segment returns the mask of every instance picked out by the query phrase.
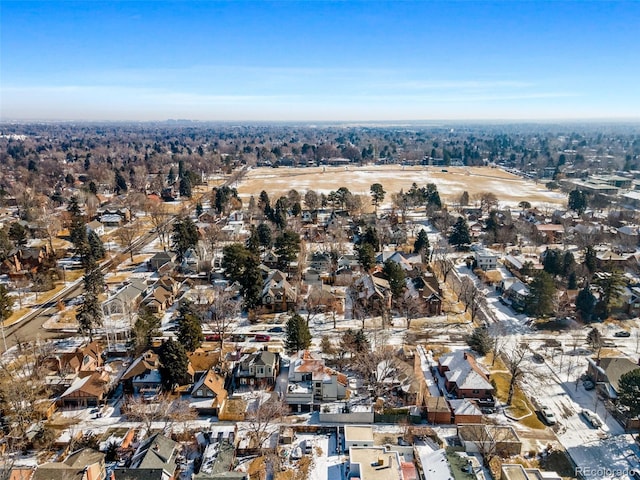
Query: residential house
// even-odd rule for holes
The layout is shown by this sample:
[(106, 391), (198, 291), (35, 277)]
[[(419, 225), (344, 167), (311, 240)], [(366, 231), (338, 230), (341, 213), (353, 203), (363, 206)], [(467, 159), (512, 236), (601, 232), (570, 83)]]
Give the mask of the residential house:
[(203, 223), (212, 224), (216, 223), (219, 218), (219, 216), (214, 209), (208, 209), (208, 210), (202, 213), (198, 218), (198, 222)]
[(160, 391), (161, 385), (161, 378), (159, 370), (160, 364), (158, 355), (152, 351), (148, 350), (134, 360), (121, 377), (125, 392), (139, 393), (144, 396), (153, 397)]
[(387, 261), (391, 261), (400, 265), (405, 272), (411, 272), (418, 265), (422, 264), (422, 258), (420, 254), (407, 254), (397, 251), (385, 251), (377, 255), (376, 260), (376, 264), (383, 264)]
[(234, 471), (233, 468), (236, 463), (235, 432), (228, 432), (228, 436), (224, 438), (224, 432), (218, 432), (218, 436), (214, 438), (211, 434), (211, 442), (206, 446), (202, 455), (202, 465), (199, 472), (191, 477), (192, 480), (249, 480), (249, 473)]
[(452, 424), (452, 411), (445, 397), (441, 396), (426, 396), (423, 401), (426, 413), (426, 418), (429, 423), (434, 424)]
[(320, 285), (314, 285), (310, 286), (307, 296), (307, 305), (327, 313), (340, 314), (344, 313), (344, 294), (341, 289), (337, 289), (329, 285), (322, 284)]
[(327, 252), (316, 251), (309, 255), (307, 259), (309, 267), (315, 270), (320, 273), (326, 272), (330, 273), (332, 269), (332, 263), (331, 254)]
[(162, 313), (173, 304), (175, 299), (174, 295), (171, 291), (160, 285), (161, 286), (155, 286), (149, 295), (142, 300), (142, 304), (152, 312), (158, 314)]
[(191, 272), (195, 273), (200, 271), (200, 266), (203, 255), (201, 250), (197, 251), (193, 248), (189, 248), (189, 249), (185, 251), (182, 257), (182, 261), (180, 264), (180, 268), (182, 272)]
[(15, 466), (10, 469), (9, 477), (8, 475), (7, 480), (31, 480), (35, 472), (36, 466)]
[(627, 314), (636, 316), (636, 315), (640, 314), (640, 286), (630, 286), (625, 288), (622, 297), (625, 303), (625, 309)]
[(472, 221), (468, 223), (469, 229), (469, 233), (472, 242), (477, 242), (480, 238), (483, 233), (483, 225), (481, 222), (477, 221)]
[(113, 204), (109, 206), (99, 208), (97, 212), (99, 221), (108, 227), (116, 227), (121, 225), (130, 221), (131, 217), (131, 213), (127, 207), (120, 207)]
[[(596, 258), (601, 262), (605, 262), (616, 265), (621, 265), (628, 261), (633, 257), (629, 254), (620, 254), (611, 250), (612, 249), (608, 249), (603, 251), (598, 251), (596, 254)], [(596, 272), (601, 274), (605, 274), (608, 272)]]
[(267, 250), (262, 256), (262, 263), (268, 267), (276, 269), (279, 265), (279, 256), (272, 250)]
[(149, 259), (148, 262), (149, 270), (153, 271), (157, 271), (164, 265), (171, 262), (171, 263), (175, 262), (177, 257), (175, 253), (169, 252), (163, 251), (165, 252), (159, 252)]
[(221, 229), (221, 233), (226, 240), (233, 241), (237, 241), (248, 238), (251, 232), (246, 228), (244, 221), (233, 221), (229, 220)]
[(424, 316), (434, 316), (441, 315), (443, 299), (438, 279), (431, 273), (425, 273), (422, 275), (411, 279), (413, 288), (417, 290), (424, 304)]
[(104, 226), (100, 221), (94, 220), (86, 224), (87, 233), (88, 232), (93, 232), (97, 235), (100, 236), (104, 235), (105, 231)]
[(628, 372), (636, 370), (640, 368), (640, 360), (636, 363), (625, 357), (606, 357), (601, 359), (587, 358), (588, 367), (587, 368), (587, 374), (596, 384), (599, 392), (612, 400), (616, 400), (618, 396), (619, 382), (621, 376)]
[(503, 257), (503, 263), (508, 270), (516, 276), (520, 277), (526, 273), (527, 268), (530, 268), (534, 270), (543, 270), (543, 265), (539, 262), (539, 258), (530, 256), (510, 254)]
[(640, 241), (640, 227), (636, 225), (625, 225), (617, 229), (618, 236), (619, 240), (617, 242), (624, 251), (635, 252), (636, 247)]
[(171, 202), (176, 200), (179, 198), (179, 194), (175, 187), (173, 186), (168, 186), (170, 187), (163, 188), (160, 196), (163, 201), (167, 202)]
[(301, 219), (302, 223), (306, 224), (313, 223), (316, 217), (315, 212), (308, 210), (304, 210), (301, 214)]
[(543, 471), (536, 468), (526, 468), (520, 464), (507, 464), (503, 463), (501, 466), (501, 473), (500, 480), (561, 480), (564, 478), (555, 472)]
[(100, 405), (105, 399), (110, 381), (110, 375), (105, 370), (88, 374), (78, 375), (67, 389), (59, 397), (56, 402), (60, 406), (64, 408), (77, 407), (88, 407)]
[(322, 284), (323, 280), (320, 272), (313, 268), (307, 268), (304, 272), (302, 277), (306, 285), (318, 285)]
[(488, 370), (478, 363), (475, 358), (471, 353), (459, 350), (441, 356), (438, 360), (438, 369), (441, 375), (445, 377), (445, 387), (449, 393), (453, 394), (458, 398), (471, 398), (488, 401), (493, 399), (494, 388), (490, 382), (489, 374)]
[(330, 232), (338, 230), (343, 230), (349, 228), (352, 223), (352, 221), (347, 211), (341, 210), (332, 211), (325, 225), (327, 232)]
[(295, 306), (297, 295), (295, 288), (287, 281), (286, 274), (278, 270), (273, 270), (264, 282), (261, 297), (261, 304), (264, 311), (271, 312), (287, 312)]
[(244, 355), (237, 364), (234, 370), (234, 381), (237, 386), (241, 386), (260, 387), (266, 385), (273, 385), (278, 374), (279, 368), (279, 356), (274, 353), (262, 350), (262, 351)]
[(305, 350), (298, 353), (297, 357), (292, 361), (289, 367), (288, 384), (285, 399), (286, 403), (299, 411), (308, 411), (316, 409), (323, 402), (330, 402), (345, 399), (347, 395), (347, 387), (348, 383), (346, 375), (340, 373), (326, 366), (324, 359)]
[(220, 350), (214, 350), (200, 347), (193, 352), (187, 354), (189, 361), (189, 366), (196, 376), (199, 373), (204, 374), (209, 370), (219, 365), (221, 358), (221, 354)]
[(32, 274), (38, 272), (45, 262), (50, 256), (50, 251), (47, 245), (37, 247), (21, 247), (13, 250), (9, 253), (4, 261), (0, 265), (0, 274), (6, 274), (13, 279), (21, 278), (31, 273)]
[(124, 315), (136, 311), (146, 293), (148, 288), (143, 279), (133, 278), (120, 289), (106, 299), (102, 304), (103, 315), (106, 317), (116, 314)]
[(450, 399), (449, 402), (453, 416), (455, 425), (466, 424), (475, 424), (482, 423), (483, 419), (483, 414), (476, 402), (467, 398), (461, 399)]
[(153, 286), (161, 286), (175, 297), (179, 294), (182, 283), (174, 279), (168, 275), (163, 275), (160, 279), (159, 278)]
[(466, 452), (471, 453), (480, 453), (489, 451), (497, 453), (499, 456), (506, 457), (518, 455), (522, 454), (522, 442), (513, 427), (500, 425), (471, 424), (458, 426), (458, 435)]
[(334, 285), (339, 286), (347, 286), (353, 284), (354, 274), (354, 269), (348, 266), (339, 267), (335, 273), (334, 280)]
[(72, 453), (62, 462), (50, 462), (39, 465), (30, 480), (106, 480), (105, 454), (89, 448), (85, 448)]
[(358, 300), (366, 307), (368, 311), (385, 311), (391, 308), (391, 297), (390, 286), (388, 280), (379, 277), (368, 273), (358, 278), (354, 284), (354, 288), (357, 293)]
[(502, 296), (509, 301), (514, 310), (519, 311), (523, 311), (526, 305), (526, 300), (529, 294), (529, 287), (516, 278), (511, 277), (501, 280), (498, 290), (502, 292)]
[(535, 230), (539, 238), (546, 244), (553, 244), (562, 242), (564, 233), (564, 226), (559, 224), (543, 223), (535, 224)]
[[(392, 480), (404, 480), (403, 470), (401, 457), (397, 451), (390, 451), (383, 447), (353, 447), (349, 448), (349, 478), (356, 478), (360, 480), (375, 480), (379, 479)], [(384, 472), (381, 476), (381, 471)]]
[(90, 374), (98, 370), (103, 364), (102, 354), (103, 350), (98, 342), (94, 341), (82, 347), (77, 348), (72, 352), (63, 352), (58, 354), (54, 353), (47, 358), (46, 363), (56, 372), (63, 375), (68, 374), (72, 374), (76, 375), (83, 374)]
[(228, 395), (225, 387), (226, 377), (214, 369), (210, 369), (199, 378), (194, 384), (191, 390), (191, 395), (192, 399), (197, 400), (207, 399), (208, 401), (202, 405), (198, 403), (192, 404), (199, 413), (205, 415), (217, 415), (224, 403)]
[(113, 472), (113, 480), (139, 480), (143, 479), (164, 480), (174, 480), (178, 478), (177, 458), (180, 451), (180, 444), (168, 438), (158, 433), (148, 438), (141, 443), (132, 457), (129, 468), (116, 468)]
[(478, 268), (484, 271), (496, 269), (498, 259), (498, 255), (486, 249), (477, 249), (474, 253), (475, 262)]
[(353, 447), (373, 447), (374, 443), (374, 438), (373, 427), (369, 426), (349, 425), (344, 426), (345, 444), (345, 449), (349, 449)]
[(353, 254), (347, 254), (341, 255), (338, 259), (338, 268), (348, 267), (357, 272), (360, 268), (360, 263), (357, 255)]

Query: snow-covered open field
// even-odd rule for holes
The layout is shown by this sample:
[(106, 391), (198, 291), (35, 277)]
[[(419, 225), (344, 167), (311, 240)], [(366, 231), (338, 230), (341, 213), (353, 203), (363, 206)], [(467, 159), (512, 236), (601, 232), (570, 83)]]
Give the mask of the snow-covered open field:
[(421, 166), (380, 165), (378, 166), (365, 166), (297, 168), (261, 168), (251, 169), (237, 187), (242, 200), (247, 202), (251, 195), (257, 196), (264, 189), (271, 198), (276, 198), (294, 188), (302, 194), (308, 190), (315, 190), (320, 193), (328, 193), (344, 186), (355, 194), (370, 195), (370, 186), (374, 183), (381, 183), (387, 193), (383, 206), (391, 204), (391, 193), (409, 190), (414, 182), (420, 187), (430, 183), (435, 183), (442, 198), (449, 202), (456, 202), (463, 192), (467, 190), (473, 202), (473, 196), (486, 192), (493, 192), (501, 203), (516, 206), (521, 201), (525, 200), (535, 204), (566, 205), (566, 194), (548, 191), (543, 185), (520, 177), (497, 168), (485, 167), (443, 167)]

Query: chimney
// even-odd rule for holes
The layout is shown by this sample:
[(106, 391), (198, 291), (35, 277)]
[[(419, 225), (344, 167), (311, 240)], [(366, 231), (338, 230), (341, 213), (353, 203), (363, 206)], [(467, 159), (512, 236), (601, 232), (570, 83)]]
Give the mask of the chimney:
[(377, 465), (380, 466), (384, 466), (384, 458), (381, 454), (378, 458), (378, 460)]

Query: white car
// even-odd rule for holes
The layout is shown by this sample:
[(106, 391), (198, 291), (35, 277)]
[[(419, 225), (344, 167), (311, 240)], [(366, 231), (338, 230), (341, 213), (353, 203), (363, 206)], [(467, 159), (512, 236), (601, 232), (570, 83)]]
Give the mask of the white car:
[(588, 423), (595, 428), (599, 428), (602, 426), (602, 422), (596, 413), (586, 409), (582, 409), (581, 413)]
[(555, 415), (550, 409), (547, 405), (543, 405), (541, 406), (540, 407), (540, 413), (544, 421), (549, 425), (555, 425), (557, 422)]

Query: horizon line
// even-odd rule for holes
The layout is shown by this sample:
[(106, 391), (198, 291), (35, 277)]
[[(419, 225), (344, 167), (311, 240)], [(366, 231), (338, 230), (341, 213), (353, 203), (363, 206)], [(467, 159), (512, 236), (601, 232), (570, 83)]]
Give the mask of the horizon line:
[(58, 119), (47, 118), (0, 119), (0, 124), (56, 123), (60, 124), (79, 123), (150, 124), (157, 123), (199, 123), (204, 124), (208, 123), (225, 124), (320, 124), (324, 123), (341, 124), (373, 124), (390, 123), (395, 124), (408, 123), (412, 124), (421, 123), (490, 123), (490, 122), (515, 124), (520, 123), (592, 123), (596, 122), (611, 123), (640, 123), (640, 116), (635, 117), (575, 117), (553, 118), (546, 117), (498, 118), (485, 117), (479, 118), (448, 118), (400, 119), (389, 119), (351, 120), (337, 119), (297, 120), (293, 119), (279, 120), (237, 119), (226, 120), (178, 118), (152, 119)]

